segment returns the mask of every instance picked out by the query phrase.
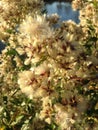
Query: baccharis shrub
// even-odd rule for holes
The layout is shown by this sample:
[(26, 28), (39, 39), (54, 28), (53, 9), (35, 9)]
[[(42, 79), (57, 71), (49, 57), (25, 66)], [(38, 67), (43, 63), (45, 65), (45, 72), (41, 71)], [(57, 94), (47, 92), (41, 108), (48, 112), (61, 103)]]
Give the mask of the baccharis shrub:
[(90, 130), (97, 130), (98, 128), (97, 121), (98, 123), (98, 103), (97, 99), (98, 95), (98, 24), (97, 20), (98, 14), (98, 0), (74, 0), (72, 4), (73, 8), (80, 10), (80, 22), (81, 23), (77, 24), (72, 21), (63, 21), (56, 29), (51, 26), (58, 22), (59, 17), (55, 14), (51, 16), (47, 16), (47, 14), (42, 14), (41, 10), (43, 6), (43, 1), (35, 0), (22, 0), (18, 1), (12, 0), (0, 0), (0, 13), (1, 15), (0, 30), (1, 28), (0, 35), (1, 40), (7, 42), (6, 48), (2, 52), (0, 56), (1, 63), (0, 64), (0, 80), (1, 98), (0, 119), (1, 117), (0, 126), (2, 128), (16, 130), (18, 129), (23, 130)]
[(0, 40), (4, 40), (3, 41), (7, 40), (11, 33), (15, 32), (17, 27), (22, 20), (26, 18), (24, 17), (29, 14), (32, 16), (34, 16), (34, 14), (38, 14), (40, 13), (43, 6), (43, 1), (41, 0), (0, 0), (0, 17), (1, 15), (0, 19), (1, 23), (0, 21)]

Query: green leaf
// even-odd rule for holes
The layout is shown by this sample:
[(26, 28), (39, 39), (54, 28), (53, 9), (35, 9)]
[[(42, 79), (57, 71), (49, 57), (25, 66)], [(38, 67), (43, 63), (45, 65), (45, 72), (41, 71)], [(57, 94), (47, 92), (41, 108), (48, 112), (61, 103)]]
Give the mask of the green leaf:
[(24, 115), (18, 115), (20, 116), (16, 117), (16, 121), (13, 121), (11, 124), (11, 126), (13, 126), (21, 122), (22, 122), (22, 121), (24, 117)]
[(10, 34), (14, 31), (11, 29), (7, 29), (6, 32)]
[(24, 65), (20, 68), (18, 69), (21, 71), (27, 70), (31, 68), (31, 64), (27, 65)]
[(13, 55), (17, 55), (18, 54), (16, 50), (15, 49), (11, 49), (7, 51), (7, 55), (11, 55), (9, 56)]

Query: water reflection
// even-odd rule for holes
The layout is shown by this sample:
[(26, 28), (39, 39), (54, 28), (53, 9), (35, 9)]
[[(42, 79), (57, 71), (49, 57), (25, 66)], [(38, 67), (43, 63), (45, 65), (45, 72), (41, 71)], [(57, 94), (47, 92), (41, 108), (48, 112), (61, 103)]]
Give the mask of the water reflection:
[(5, 44), (3, 44), (0, 40), (0, 53), (1, 55), (1, 51), (5, 48)]
[(59, 15), (62, 21), (66, 20), (70, 20), (70, 19), (76, 22), (77, 23), (79, 23), (79, 18), (78, 20), (79, 12), (77, 11), (73, 11), (72, 7), (70, 2), (55, 2), (51, 3), (47, 3), (46, 6), (47, 14), (52, 15), (50, 14), (57, 13)]

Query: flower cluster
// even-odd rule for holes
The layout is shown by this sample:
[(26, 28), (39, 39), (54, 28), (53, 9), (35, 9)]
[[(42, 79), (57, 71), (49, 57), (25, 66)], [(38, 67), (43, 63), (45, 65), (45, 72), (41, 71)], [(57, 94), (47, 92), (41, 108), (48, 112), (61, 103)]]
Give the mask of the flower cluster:
[[(9, 43), (6, 47), (2, 52), (0, 56), (1, 63), (0, 64), (0, 75), (1, 91), (3, 96), (5, 91), (10, 97), (15, 89), (20, 88), (19, 93), (23, 93), (29, 98), (33, 101), (35, 110), (35, 115), (29, 115), (29, 121), (31, 128), (29, 126), (29, 130), (32, 129), (36, 130), (34, 122), (38, 123), (38, 121), (42, 124), (43, 128), (41, 127), (38, 129), (65, 130), (76, 130), (81, 129), (86, 130), (90, 129), (96, 130), (98, 127), (97, 123), (98, 121), (97, 116), (98, 108), (97, 104), (98, 104), (97, 98), (98, 94), (98, 37), (98, 26), (97, 22), (98, 10), (97, 8), (98, 4), (98, 0), (86, 0), (88, 1), (80, 0), (74, 0), (72, 4), (74, 9), (80, 9), (80, 22), (81, 23), (77, 24), (72, 21), (63, 21), (59, 27), (55, 28), (51, 27), (58, 22), (59, 17), (55, 14), (51, 16), (44, 15), (40, 13), (35, 14), (36, 6), (41, 13), (40, 7), (40, 2), (36, 0), (25, 0), (17, 1), (13, 0), (9, 1), (9, 0), (2, 1), (4, 4), (0, 4), (0, 9), (5, 10), (7, 5), (8, 7), (6, 13), (2, 11), (1, 12), (4, 23), (1, 22), (2, 35), (6, 33), (5, 28), (10, 26), (10, 23), (13, 24), (13, 20), (15, 20), (15, 28), (16, 32), (7, 33), (6, 41)], [(21, 13), (19, 9), (19, 13), (17, 18), (17, 14), (16, 16), (18, 8), (22, 8)], [(11, 123), (12, 119), (10, 121), (11, 129), (15, 123)], [(18, 119), (25, 119), (23, 115)], [(25, 101), (20, 105), (24, 106)], [(17, 30), (16, 27), (17, 23), (18, 25)], [(29, 104), (28, 108), (31, 110)], [(10, 13), (10, 8), (12, 9)], [(22, 22), (17, 21), (17, 19)], [(2, 36), (1, 39), (4, 40)], [(9, 14), (12, 13), (12, 16)]]
[(14, 32), (15, 33), (17, 27), (20, 22), (24, 19), (26, 15), (31, 14), (29, 15), (34, 16), (34, 14), (37, 14), (41, 12), (38, 10), (41, 10), (43, 6), (43, 1), (35, 0), (0, 0), (0, 17), (1, 15), (0, 20), (0, 40), (5, 40), (3, 41), (8, 40), (6, 39), (10, 36), (9, 32), (12, 33)]

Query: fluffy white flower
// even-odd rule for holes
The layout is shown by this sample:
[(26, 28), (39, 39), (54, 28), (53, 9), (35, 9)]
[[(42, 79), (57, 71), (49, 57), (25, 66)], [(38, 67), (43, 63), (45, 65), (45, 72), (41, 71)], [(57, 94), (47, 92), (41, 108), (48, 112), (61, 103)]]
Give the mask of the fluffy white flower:
[(22, 92), (29, 96), (31, 99), (33, 97), (34, 89), (34, 76), (32, 71), (24, 71), (20, 73), (19, 72), (19, 77), (18, 81), (19, 87), (20, 87)]
[(39, 65), (40, 66), (33, 68), (33, 67), (30, 69), (35, 71), (33, 72), (37, 75), (41, 75), (47, 73), (49, 70), (48, 64), (45, 62)]
[(22, 34), (24, 35), (28, 35), (31, 39), (39, 41), (43, 41), (44, 39), (52, 36), (53, 34), (53, 32), (49, 26), (48, 22), (46, 20), (45, 16), (41, 16), (37, 15), (37, 16), (33, 18), (34, 17), (28, 16), (26, 18), (20, 26), (20, 29), (19, 29)]
[(55, 107), (54, 105), (56, 112), (55, 116), (56, 120), (56, 123), (60, 125), (62, 129), (62, 130), (67, 129), (69, 130), (72, 124), (75, 122), (72, 118), (72, 113), (71, 112), (73, 111), (68, 112), (67, 109), (68, 108), (66, 108), (60, 104), (55, 104)]

